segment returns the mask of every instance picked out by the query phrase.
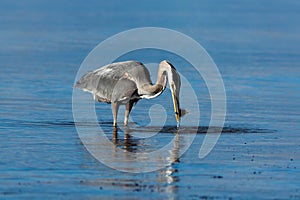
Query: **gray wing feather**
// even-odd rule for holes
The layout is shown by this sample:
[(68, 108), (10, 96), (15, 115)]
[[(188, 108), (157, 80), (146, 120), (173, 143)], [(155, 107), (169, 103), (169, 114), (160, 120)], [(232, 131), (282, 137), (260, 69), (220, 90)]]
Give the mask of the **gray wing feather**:
[(121, 78), (117, 83), (114, 88), (112, 94), (111, 98), (111, 102), (120, 102), (125, 104), (129, 102), (130, 100), (135, 99), (140, 99), (139, 94), (138, 96), (136, 84), (132, 81), (125, 78)]
[(120, 101), (124, 103), (133, 98), (139, 98), (137, 91), (142, 85), (151, 83), (149, 71), (147, 69), (142, 63), (134, 61), (123, 62), (115, 63), (107, 65), (85, 75), (76, 83), (75, 87), (90, 92), (94, 95), (94, 99), (98, 101), (110, 103), (111, 102)]

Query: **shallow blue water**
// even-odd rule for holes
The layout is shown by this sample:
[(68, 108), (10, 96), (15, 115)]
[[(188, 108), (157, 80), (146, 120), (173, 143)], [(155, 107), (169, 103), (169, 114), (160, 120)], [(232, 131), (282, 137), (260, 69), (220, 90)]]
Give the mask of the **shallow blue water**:
[[(235, 1), (216, 3), (209, 1), (191, 1), (187, 3), (179, 1), (169, 1), (133, 2), (129, 1), (105, 2), (56, 1), (42, 2), (33, 0), (24, 2), (1, 1), (0, 6), (0, 154), (0, 198), (94, 198), (131, 199), (135, 198), (164, 199), (232, 199), (248, 198), (271, 199), (300, 199), (299, 125), (300, 119), (299, 87), (300, 83), (299, 52), (300, 33), (299, 18), (300, 3), (296, 1), (253, 1), (245, 2)], [(154, 172), (135, 174), (121, 172), (111, 169), (95, 159), (85, 148), (79, 138), (75, 128), (72, 113), (72, 94), (76, 73), (85, 57), (97, 44), (113, 34), (132, 28), (154, 26), (169, 28), (183, 32), (198, 41), (208, 52), (217, 64), (224, 81), (227, 97), (227, 113), (224, 131), (212, 152), (202, 160), (197, 157), (210, 119), (210, 103), (208, 93), (204, 83), (191, 71), (184, 67), (187, 63), (173, 55), (147, 51), (142, 51), (122, 57), (149, 62), (158, 62), (165, 57), (173, 61), (178, 71), (189, 77), (192, 84), (197, 85), (197, 96), (200, 102), (201, 120), (195, 140), (186, 153), (168, 166)], [(109, 139), (115, 142), (116, 147), (131, 152), (149, 151), (163, 146), (175, 137), (177, 131), (172, 127), (173, 119), (172, 112), (168, 112), (167, 127), (154, 137), (146, 139), (126, 138), (120, 126), (119, 138), (114, 138), (110, 105), (96, 104), (100, 124)], [(137, 125), (147, 125), (150, 119), (146, 108), (157, 103), (168, 106), (171, 101), (168, 91), (153, 101), (141, 100), (132, 112), (133, 118), (137, 124), (131, 123), (129, 132), (136, 134), (149, 134), (157, 132), (157, 127), (142, 128)], [(182, 127), (181, 134), (190, 134), (196, 127)]]

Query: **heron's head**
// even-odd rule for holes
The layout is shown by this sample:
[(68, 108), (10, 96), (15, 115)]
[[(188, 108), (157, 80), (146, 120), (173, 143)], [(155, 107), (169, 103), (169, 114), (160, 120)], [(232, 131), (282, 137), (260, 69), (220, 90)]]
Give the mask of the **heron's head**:
[(174, 66), (168, 61), (165, 60), (160, 63), (160, 65), (164, 68), (167, 73), (168, 81), (172, 95), (173, 102), (175, 115), (177, 123), (178, 128), (179, 126), (179, 124), (181, 115), (181, 111), (180, 107), (179, 98), (181, 82), (180, 77)]

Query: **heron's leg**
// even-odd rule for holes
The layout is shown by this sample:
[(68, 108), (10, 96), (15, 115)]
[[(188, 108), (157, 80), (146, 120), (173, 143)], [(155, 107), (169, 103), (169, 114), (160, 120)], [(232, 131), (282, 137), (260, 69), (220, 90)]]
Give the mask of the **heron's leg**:
[(114, 127), (117, 126), (117, 116), (119, 107), (119, 103), (117, 102), (112, 102), (112, 106), (113, 118), (113, 125)]
[(126, 127), (128, 125), (128, 121), (129, 115), (131, 111), (133, 106), (133, 102), (131, 101), (129, 101), (126, 105), (125, 115), (124, 124)]

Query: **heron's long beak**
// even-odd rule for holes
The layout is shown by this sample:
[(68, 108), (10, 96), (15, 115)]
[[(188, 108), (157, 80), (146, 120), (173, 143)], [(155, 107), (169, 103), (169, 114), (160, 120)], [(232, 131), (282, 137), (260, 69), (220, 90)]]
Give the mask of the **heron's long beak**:
[(177, 126), (179, 129), (180, 123), (180, 111), (178, 99), (175, 92), (172, 90), (172, 96), (174, 108), (175, 118), (176, 118)]

